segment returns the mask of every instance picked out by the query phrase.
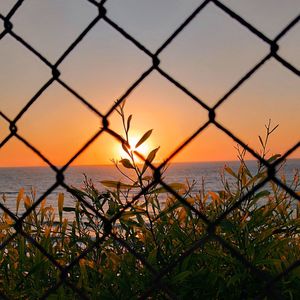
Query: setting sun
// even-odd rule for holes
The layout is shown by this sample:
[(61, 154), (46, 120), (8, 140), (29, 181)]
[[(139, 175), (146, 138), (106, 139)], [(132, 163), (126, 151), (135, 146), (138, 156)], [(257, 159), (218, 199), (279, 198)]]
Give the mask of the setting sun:
[[(139, 145), (138, 144), (142, 136), (142, 134), (135, 134), (129, 137), (129, 143), (130, 147), (128, 150), (132, 153), (134, 158), (137, 163), (141, 163), (144, 161), (139, 157), (133, 152), (137, 152), (140, 154), (146, 159), (148, 155), (152, 148), (151, 147), (151, 142), (148, 140)], [(117, 151), (118, 155), (117, 159), (124, 158), (129, 158), (129, 154), (125, 151), (120, 143), (118, 143), (117, 146)]]

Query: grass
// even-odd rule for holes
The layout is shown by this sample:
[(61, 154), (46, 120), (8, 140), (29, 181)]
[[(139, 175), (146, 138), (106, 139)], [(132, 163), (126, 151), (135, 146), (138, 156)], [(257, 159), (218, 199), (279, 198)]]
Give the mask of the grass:
[[(148, 164), (154, 161), (158, 148), (150, 152), (143, 167), (135, 163), (135, 155), (128, 146), (131, 117), (126, 118), (122, 106), (118, 111), (123, 121), (125, 134), (123, 147), (128, 156), (115, 164), (127, 182), (103, 181), (106, 191), (102, 192), (96, 189), (92, 181), (85, 177), (83, 189), (73, 188), (72, 193), (77, 201), (75, 207), (64, 207), (64, 194), (58, 194), (58, 222), (53, 209), (45, 200), (25, 218), (22, 226), (16, 235), (15, 221), (4, 212), (0, 217), (0, 265), (0, 295), (9, 299), (38, 299), (46, 293), (49, 299), (76, 299), (84, 295), (91, 299), (208, 299), (253, 299), (257, 297), (275, 299), (300, 299), (300, 269), (295, 268), (277, 280), (274, 285), (268, 286), (270, 282), (300, 258), (300, 211), (298, 203), (284, 190), (271, 182), (253, 193), (238, 206), (239, 199), (267, 177), (266, 168), (258, 162), (256, 173), (251, 173), (244, 158), (246, 152), (238, 150), (240, 165), (237, 172), (225, 166), (220, 178), (224, 188), (219, 191), (206, 191), (205, 186), (197, 193), (193, 192), (193, 182), (169, 184), (175, 192), (171, 193), (153, 179)], [(22, 204), (27, 209), (36, 201), (34, 192), (28, 195), (21, 189), (16, 200), (16, 212)], [(267, 157), (267, 142), (273, 130), (268, 123), (265, 140), (260, 137), (262, 148), (262, 157), (270, 162), (274, 161), (278, 156)], [(289, 188), (299, 193), (299, 177), (297, 171)], [(214, 228), (208, 226), (206, 220), (213, 222), (227, 212)], [(74, 220), (68, 220), (63, 217), (65, 211), (74, 213)], [(139, 141), (140, 146), (152, 134), (149, 130)], [(55, 260), (56, 265), (41, 252), (45, 250)], [(131, 198), (139, 192), (140, 196), (135, 202)], [(128, 176), (125, 169), (131, 169), (134, 175)], [(60, 271), (66, 267), (66, 273)], [(37, 243), (43, 248), (38, 249)], [(145, 190), (151, 182), (151, 187)]]

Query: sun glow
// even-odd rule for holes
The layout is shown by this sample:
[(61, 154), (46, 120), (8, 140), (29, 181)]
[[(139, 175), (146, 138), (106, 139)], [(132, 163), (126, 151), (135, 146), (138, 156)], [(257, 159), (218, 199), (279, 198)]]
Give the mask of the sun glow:
[[(141, 155), (146, 159), (148, 155), (151, 150), (151, 146), (149, 141), (146, 141), (137, 147), (138, 148), (135, 147), (141, 137), (137, 135), (136, 135), (129, 137), (129, 146), (130, 144), (129, 152), (133, 154), (133, 157), (136, 163), (142, 163), (143, 161), (138, 155), (134, 154), (134, 152), (138, 152)], [(118, 144), (118, 159), (121, 159), (125, 158), (130, 159), (130, 157), (128, 153), (123, 149), (122, 145)]]

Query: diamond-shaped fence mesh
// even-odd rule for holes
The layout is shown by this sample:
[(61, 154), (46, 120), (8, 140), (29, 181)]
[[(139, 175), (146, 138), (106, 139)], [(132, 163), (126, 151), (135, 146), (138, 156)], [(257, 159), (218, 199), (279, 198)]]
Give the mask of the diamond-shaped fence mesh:
[[(7, 124), (9, 134), (1, 141), (0, 148), (4, 147), (13, 138), (18, 140), (42, 159), (56, 173), (56, 180), (49, 189), (30, 206), (21, 217), (14, 214), (5, 205), (0, 203), (0, 207), (4, 212), (12, 220), (14, 231), (10, 236), (5, 238), (0, 246), (0, 251), (4, 253), (8, 244), (30, 243), (40, 257), (40, 261), (53, 275), (53, 280), (49, 280), (45, 293), (36, 297), (44, 299), (50, 298), (62, 288), (72, 297), (87, 299), (94, 298), (101, 299), (101, 291), (92, 292), (82, 289), (80, 284), (74, 284), (74, 267), (80, 265), (90, 252), (98, 252), (101, 260), (101, 245), (109, 239), (118, 247), (122, 247), (124, 253), (137, 261), (137, 270), (147, 270), (147, 287), (139, 291), (132, 291), (132, 294), (141, 299), (164, 298), (173, 299), (177, 298), (175, 289), (170, 286), (165, 279), (170, 272), (177, 272), (185, 261), (199, 251), (205, 248), (209, 242), (224, 249), (224, 261), (229, 256), (239, 261), (240, 267), (251, 273), (256, 280), (261, 281), (262, 289), (257, 291), (257, 298), (267, 297), (273, 299), (282, 297), (278, 284), (282, 279), (299, 266), (300, 260), (294, 261), (289, 267), (277, 272), (277, 276), (271, 276), (266, 272), (252, 263), (251, 258), (240, 253), (234, 245), (224, 238), (218, 227), (226, 217), (238, 208), (263, 186), (272, 181), (288, 195), (299, 201), (300, 196), (282, 180), (277, 175), (278, 166), (291, 154), (299, 148), (300, 141), (289, 149), (279, 158), (271, 162), (261, 156), (244, 141), (239, 138), (218, 121), (218, 110), (229, 97), (236, 91), (266, 63), (271, 59), (280, 64), (295, 76), (299, 76), (299, 70), (279, 54), (279, 43), (282, 38), (299, 23), (299, 15), (278, 33), (274, 39), (270, 39), (254, 26), (229, 8), (224, 1), (212, 0), (206, 0), (183, 22), (155, 52), (151, 51), (110, 18), (105, 7), (106, 1), (99, 2), (92, 0), (87, 1), (94, 6), (97, 15), (69, 46), (54, 64), (53, 64), (14, 30), (13, 17), (26, 1), (19, 0), (6, 15), (0, 15), (4, 25), (4, 29), (0, 34), (0, 40), (8, 36), (21, 45), (25, 51), (29, 51), (47, 67), (51, 69), (52, 75), (39, 89), (19, 112), (15, 118), (11, 119), (1, 111), (0, 114)], [(164, 79), (184, 93), (207, 112), (207, 121), (200, 127), (161, 164), (156, 166), (150, 162), (146, 162), (153, 171), (154, 176), (151, 181), (120, 210), (109, 218), (106, 216), (72, 188), (65, 183), (64, 176), (65, 172), (75, 159), (81, 155), (96, 140), (102, 138), (103, 134), (107, 134), (124, 144), (122, 137), (110, 127), (109, 119), (112, 114), (143, 81), (154, 71), (158, 72)], [(261, 40), (269, 49), (267, 55), (260, 60), (227, 91), (214, 106), (210, 106), (196, 96), (179, 81), (165, 70), (161, 66), (160, 56), (168, 45), (172, 43), (183, 30), (188, 27), (193, 19), (199, 16), (208, 4), (212, 4), (218, 9), (232, 18), (240, 26), (244, 28)], [(212, 220), (206, 216), (204, 211), (193, 206), (189, 201), (165, 182), (161, 175), (164, 168), (169, 161), (205, 130), (208, 126), (212, 126), (232, 139), (254, 156), (266, 170), (266, 177), (245, 193), (240, 195), (238, 200)], [(76, 91), (76, 86), (71, 86), (61, 79), (60, 67), (63, 62), (80, 44), (85, 42), (86, 35), (101, 21), (125, 38), (144, 55), (152, 60), (152, 65), (142, 73), (118, 100), (112, 104), (107, 113), (102, 113)], [(138, 249), (126, 241), (126, 237), (115, 231), (114, 224), (126, 213), (126, 209), (133, 206), (138, 200), (141, 195), (146, 194), (155, 184), (159, 184), (193, 213), (203, 223), (203, 231), (199, 239), (192, 241), (189, 247), (172, 259), (158, 267), (153, 265)], [(97, 116), (102, 126), (92, 138), (86, 141), (84, 145), (63, 167), (59, 168), (53, 163), (19, 133), (18, 123), (31, 109), (34, 103), (38, 102), (42, 94), (55, 83), (73, 96)], [(66, 265), (58, 259), (54, 252), (49, 253), (42, 241), (26, 233), (27, 217), (42, 204), (43, 199), (58, 187), (62, 187), (72, 194), (80, 202), (90, 209), (103, 225), (94, 240), (78, 251), (76, 257), (70, 257), (70, 262)], [(22, 289), (22, 282), (30, 279), (30, 274), (22, 274), (20, 281), (20, 294)], [(0, 297), (7, 299), (11, 298), (0, 289)], [(113, 282), (109, 288), (115, 289)], [(240, 288), (248, 290), (244, 285)], [(99, 277), (100, 281), (105, 279)]]

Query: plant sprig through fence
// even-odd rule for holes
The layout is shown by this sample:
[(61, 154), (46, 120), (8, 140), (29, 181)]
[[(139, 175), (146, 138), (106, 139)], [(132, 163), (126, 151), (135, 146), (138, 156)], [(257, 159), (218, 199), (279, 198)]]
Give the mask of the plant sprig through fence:
[[(56, 181), (39, 199), (27, 199), (26, 211), (21, 217), (17, 216), (6, 207), (4, 203), (0, 203), (4, 219), (10, 226), (1, 230), (11, 230), (1, 242), (0, 249), (2, 255), (10, 244), (16, 243), (23, 249), (15, 249), (26, 256), (20, 258), (20, 263), (25, 262), (27, 258), (26, 247), (30, 247), (34, 254), (28, 257), (33, 259), (38, 271), (32, 269), (30, 273), (19, 274), (19, 282), (15, 282), (17, 288), (24, 288), (34, 272), (41, 272), (40, 276), (47, 276), (42, 272), (50, 270), (51, 275), (41, 298), (49, 298), (53, 293), (59, 295), (74, 293), (83, 299), (99, 296), (98, 291), (81, 289), (88, 286), (81, 275), (89, 268), (93, 269), (97, 263), (114, 271), (120, 259), (110, 251), (108, 240), (121, 252), (117, 253), (128, 258), (128, 265), (138, 269), (148, 284), (135, 287), (137, 296), (143, 298), (154, 296), (175, 298), (174, 282), (167, 280), (169, 275), (177, 272), (177, 282), (184, 282), (185, 277), (190, 275), (180, 273), (181, 266), (192, 261), (196, 253), (206, 248), (208, 256), (220, 254), (220, 268), (226, 264), (232, 267), (229, 274), (239, 274), (241, 280), (245, 274), (238, 270), (248, 270), (253, 278), (261, 280), (261, 289), (256, 294), (247, 294), (253, 282), (241, 287), (246, 296), (257, 296), (274, 298), (280, 298), (282, 289), (288, 291), (289, 287), (284, 278), (289, 276), (293, 277), (300, 263), (300, 259), (278, 258), (279, 269), (264, 271), (252, 258), (253, 253), (241, 250), (238, 243), (247, 243), (240, 240), (244, 235), (248, 216), (242, 213), (244, 209), (251, 212), (254, 197), (270, 182), (274, 185), (273, 194), (281, 193), (285, 198), (300, 200), (295, 188), (277, 176), (276, 171), (278, 167), (289, 155), (299, 148), (300, 141), (289, 149), (280, 157), (276, 157), (271, 160), (255, 151), (222, 125), (217, 118), (218, 108), (269, 60), (274, 59), (295, 75), (299, 77), (299, 70), (278, 53), (280, 40), (299, 23), (300, 15), (294, 19), (271, 40), (255, 27), (218, 0), (206, 0), (194, 11), (154, 53), (148, 49), (106, 15), (105, 1), (88, 0), (98, 11), (98, 15), (78, 36), (54, 64), (33, 47), (14, 30), (12, 18), (25, 1), (19, 0), (6, 16), (0, 14), (0, 18), (4, 24), (4, 29), (0, 34), (0, 40), (8, 35), (33, 54), (52, 71), (52, 76), (27, 103), (12, 121), (1, 111), (0, 116), (7, 122), (10, 132), (0, 143), (0, 148), (4, 147), (12, 138), (16, 138), (37, 155), (56, 173)], [(85, 193), (75, 190), (64, 182), (64, 173), (74, 160), (79, 156), (97, 139), (101, 138), (104, 132), (116, 138), (125, 148), (129, 141), (110, 128), (109, 119), (112, 113), (119, 108), (134, 89), (155, 70), (157, 72), (206, 110), (208, 115), (207, 122), (200, 127), (161, 164), (157, 166), (152, 164), (157, 149), (146, 158), (135, 152), (145, 163), (145, 168), (153, 171), (153, 176), (148, 180), (142, 180), (143, 170), (139, 170), (138, 179), (140, 191), (119, 208), (110, 203), (109, 212), (102, 210), (101, 203), (88, 201), (91, 195), (100, 196), (101, 201), (110, 202), (112, 196), (118, 199), (119, 194), (99, 194), (87, 180)], [(208, 4), (212, 4), (224, 12), (270, 47), (269, 53), (259, 61), (228, 91), (211, 107), (197, 97), (160, 66), (160, 55), (164, 50), (190, 23), (195, 17), (200, 16), (203, 10)], [(103, 21), (135, 46), (145, 55), (151, 58), (153, 63), (124, 93), (105, 114), (99, 111), (70, 86), (60, 78), (60, 65), (79, 43), (84, 43), (86, 34), (101, 20)], [(162, 177), (163, 170), (173, 157), (204, 131), (210, 124), (231, 138), (258, 160), (263, 171), (258, 178), (248, 173), (244, 163), (236, 176), (246, 188), (241, 193), (228, 197), (211, 193), (209, 196), (213, 201), (208, 205), (200, 195), (199, 205), (195, 205), (188, 194), (184, 194), (174, 186), (165, 183)], [(18, 123), (31, 107), (53, 83), (57, 83), (81, 102), (99, 117), (103, 127), (62, 167), (58, 168), (49, 159), (22, 136), (18, 131)], [(78, 207), (74, 209), (77, 219), (73, 229), (74, 236), (82, 235), (78, 241), (70, 240), (71, 236), (66, 236), (53, 248), (49, 247), (49, 239), (53, 225), (51, 208), (47, 209), (47, 220), (49, 227), (31, 228), (32, 224), (41, 224), (43, 200), (60, 185), (78, 200)], [(182, 226), (194, 226), (192, 230), (200, 234), (187, 244), (183, 243), (184, 248), (163, 239), (163, 244), (170, 243), (174, 252), (155, 260), (162, 253), (158, 251), (150, 255), (145, 255), (142, 243), (140, 252), (136, 247), (146, 235), (142, 230), (133, 234), (132, 227), (138, 224), (128, 224), (132, 213), (139, 219), (139, 210), (149, 218), (149, 224), (144, 225), (152, 236), (156, 249), (161, 245), (155, 230), (172, 230), (176, 228), (188, 240), (190, 227), (182, 231)], [(289, 247), (289, 236), (298, 225), (293, 215), (285, 214), (288, 210), (287, 203), (275, 202), (281, 198), (274, 197), (276, 201), (254, 211), (257, 224), (267, 219), (281, 235), (283, 241), (277, 247)], [(156, 214), (156, 221), (163, 217), (159, 201), (150, 197), (157, 186), (169, 194), (176, 207), (166, 212), (173, 224), (169, 228), (164, 222), (161, 228), (158, 222), (153, 222), (151, 214)], [(274, 232), (266, 233), (262, 224), (250, 234), (261, 243), (271, 240)], [(57, 234), (65, 235), (68, 227), (61, 218), (60, 226), (56, 226)], [(128, 226), (128, 232), (115, 232), (115, 222), (123, 222), (123, 226)], [(112, 278), (108, 271), (107, 277), (102, 279), (106, 286), (113, 290), (115, 286), (110, 286)], [(119, 284), (126, 286), (126, 279), (131, 277), (134, 269), (125, 271), (125, 281)], [(141, 197), (151, 198), (142, 208), (138, 204)], [(138, 168), (129, 160), (123, 160), (122, 164), (126, 167)], [(92, 229), (97, 233), (93, 241), (89, 239), (89, 234)], [(89, 219), (89, 225), (82, 222), (80, 213)], [(1, 297), (10, 298), (6, 291), (0, 290)], [(209, 248), (213, 246), (221, 253), (211, 253)], [(291, 247), (295, 257), (299, 258), (296, 247)], [(66, 254), (70, 255), (68, 261), (59, 258)], [(96, 251), (101, 247), (105, 248), (104, 255)], [(242, 221), (237, 224), (234, 220), (235, 214)], [(200, 261), (202, 266), (209, 270), (209, 266), (205, 266), (205, 261)], [(193, 283), (189, 289), (197, 289), (197, 284)], [(232, 201), (223, 206), (225, 198)], [(9, 266), (8, 272), (13, 272), (14, 266)], [(38, 236), (38, 230), (42, 230), (43, 235)], [(69, 246), (78, 249), (72, 252)], [(160, 260), (169, 256), (169, 261)], [(153, 261), (161, 263), (153, 266)], [(115, 193), (121, 192), (118, 186)], [(224, 286), (218, 281), (219, 288)], [(196, 220), (195, 222), (189, 222), (184, 220)], [(42, 264), (46, 270), (39, 268)], [(94, 254), (93, 260), (88, 259)], [(40, 214), (35, 212), (39, 208)]]

